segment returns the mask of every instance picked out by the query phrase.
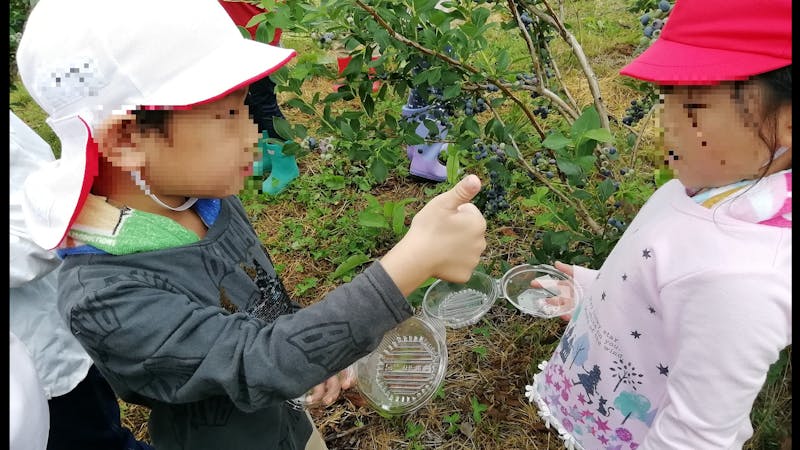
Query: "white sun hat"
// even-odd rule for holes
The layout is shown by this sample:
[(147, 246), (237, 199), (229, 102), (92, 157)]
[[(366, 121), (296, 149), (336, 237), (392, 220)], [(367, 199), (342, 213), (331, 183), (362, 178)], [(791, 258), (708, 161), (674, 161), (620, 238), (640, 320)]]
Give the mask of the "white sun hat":
[(296, 55), (294, 50), (272, 46), (244, 38), (218, 0), (41, 0), (34, 7), (27, 21), (17, 52), (19, 72), (26, 89), (48, 115), (47, 122), (61, 140), (61, 157), (29, 176), (25, 183), (23, 209), (27, 225), (34, 241), (43, 248), (52, 249), (59, 245), (74, 222), (90, 190), (98, 166), (97, 145), (91, 137), (110, 116), (137, 109), (180, 109), (214, 101), (275, 71)]

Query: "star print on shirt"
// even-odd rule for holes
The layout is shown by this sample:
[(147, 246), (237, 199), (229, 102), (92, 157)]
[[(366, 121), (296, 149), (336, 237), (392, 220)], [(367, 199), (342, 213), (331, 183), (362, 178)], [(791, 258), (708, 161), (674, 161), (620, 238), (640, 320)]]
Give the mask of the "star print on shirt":
[(669, 371), (669, 370), (668, 366), (665, 366), (661, 364), (659, 364), (657, 368), (658, 368), (660, 374), (663, 375), (667, 376)]
[(622, 276), (622, 280), (625, 281), (627, 280), (627, 274), (623, 274)]
[(606, 297), (606, 293), (604, 291), (601, 296), (601, 300), (603, 300), (604, 301)]
[(640, 339), (638, 338), (642, 335), (636, 330), (635, 330), (630, 333), (634, 338), (635, 339)]
[(650, 249), (644, 249), (642, 253), (642, 257), (646, 259), (648, 259), (652, 257)]
[(656, 310), (651, 306), (649, 306), (648, 309), (651, 314), (655, 314), (656, 312)]

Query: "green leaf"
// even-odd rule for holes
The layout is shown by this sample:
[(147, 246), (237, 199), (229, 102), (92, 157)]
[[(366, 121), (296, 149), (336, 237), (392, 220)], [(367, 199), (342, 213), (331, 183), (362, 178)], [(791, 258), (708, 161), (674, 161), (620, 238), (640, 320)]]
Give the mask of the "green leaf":
[(273, 125), (275, 130), (279, 137), (288, 140), (292, 140), (294, 136), (290, 125), (288, 121), (283, 118), (275, 116), (273, 119)]
[(385, 164), (382, 159), (375, 157), (377, 158), (373, 158), (370, 167), (370, 172), (372, 175), (379, 183), (383, 183), (386, 179), (388, 175), (388, 170)]
[(358, 221), (359, 225), (366, 227), (373, 228), (388, 228), (389, 226), (385, 216), (383, 214), (379, 214), (372, 211), (363, 211), (358, 214)]
[(403, 135), (403, 139), (404, 143), (411, 145), (420, 145), (425, 144), (425, 140), (417, 134), (412, 132), (410, 133), (406, 133)]
[(577, 157), (573, 160), (576, 164), (582, 168), (584, 172), (589, 172), (593, 166), (597, 158), (593, 155), (589, 155), (587, 156), (581, 156)]
[(604, 128), (598, 128), (586, 131), (582, 136), (585, 139), (591, 139), (598, 142), (613, 142), (614, 139), (610, 131)]
[(349, 75), (360, 73), (363, 65), (363, 56), (359, 54), (354, 55), (342, 73), (342, 75), (346, 77)]
[(667, 182), (674, 178), (674, 174), (672, 170), (668, 168), (663, 168), (659, 169), (654, 169), (654, 180), (657, 187), (660, 187)]
[(488, 406), (479, 402), (475, 396), (472, 396), (470, 400), (472, 409), (472, 415), (475, 423), (482, 423), (482, 412), (488, 409)]
[(581, 189), (576, 189), (572, 194), (576, 199), (584, 201), (592, 199), (592, 194), (591, 194), (585, 190)]
[(478, 27), (482, 27), (486, 22), (490, 15), (489, 9), (481, 7), (476, 8), (472, 11), (471, 18), (473, 24)]
[(598, 185), (597, 190), (598, 195), (601, 203), (603, 203), (614, 194), (615, 190), (613, 182), (610, 178), (607, 178)]
[(385, 121), (387, 127), (391, 129), (396, 129), (398, 126), (397, 119), (392, 115), (388, 113), (386, 113), (384, 117), (384, 121)]
[(505, 128), (499, 120), (492, 118), (487, 124), (487, 128), (489, 132), (485, 133), (488, 135), (491, 133), (497, 140), (501, 142), (505, 141)]
[(392, 229), (395, 235), (399, 237), (403, 235), (405, 231), (405, 222), (406, 214), (405, 207), (399, 204), (395, 204), (392, 217)]
[(536, 215), (535, 218), (534, 226), (540, 228), (545, 226), (551, 224), (556, 216), (553, 212), (545, 212)]
[(355, 139), (355, 134), (353, 130), (348, 121), (344, 120), (342, 120), (339, 124), (339, 128), (342, 133), (344, 137), (351, 141)]
[(321, 177), (324, 185), (328, 188), (332, 190), (336, 190), (343, 189), (346, 185), (344, 176), (338, 175), (326, 174)]
[(510, 58), (506, 49), (501, 49), (498, 53), (495, 65), (495, 70), (498, 72), (504, 72), (508, 67), (510, 63)]
[(446, 154), (447, 154), (446, 166), (447, 176), (448, 182), (454, 184), (458, 181), (457, 179), (460, 165), (459, 163), (459, 159), (457, 156), (458, 150), (454, 144), (450, 144), (448, 147)]
[(551, 134), (547, 136), (545, 140), (541, 143), (545, 147), (554, 150), (559, 150), (564, 148), (572, 143), (570, 139), (561, 134), (559, 131), (556, 131)]
[(362, 100), (363, 105), (366, 112), (368, 116), (372, 117), (374, 113), (375, 108), (375, 104), (373, 99), (371, 95), (366, 95)]
[(576, 137), (582, 136), (586, 131), (599, 128), (602, 128), (599, 116), (594, 106), (588, 106), (577, 120), (573, 123), (571, 131), (571, 136)]
[(452, 84), (444, 88), (443, 93), (443, 99), (446, 100), (454, 98), (458, 96), (461, 92), (461, 84)]
[(311, 68), (309, 65), (301, 64), (296, 66), (288, 73), (288, 77), (293, 80), (300, 80), (304, 81), (308, 78)]
[(297, 123), (294, 127), (295, 136), (301, 139), (305, 139), (308, 135), (308, 131), (306, 127), (300, 123)]
[(577, 230), (579, 227), (577, 219), (575, 212), (575, 208), (569, 207), (564, 210), (560, 215), (561, 219), (569, 225), (573, 230)]
[(428, 75), (429, 71), (425, 70), (427, 71), (421, 71), (417, 74), (416, 74), (412, 80), (412, 83), (416, 86), (426, 83), (428, 79)]
[(580, 166), (572, 162), (563, 159), (557, 158), (557, 166), (565, 175), (570, 176), (580, 176), (582, 170)]
[(261, 22), (256, 29), (255, 38), (256, 41), (268, 44), (273, 41), (275, 33), (275, 26), (270, 23), (266, 22)]
[(597, 145), (596, 141), (589, 139), (584, 139), (580, 138), (582, 139), (578, 139), (578, 143), (575, 150), (575, 155), (580, 156), (592, 156), (594, 153), (594, 149)]
[(335, 279), (349, 273), (357, 267), (369, 261), (371, 259), (369, 257), (363, 254), (358, 253), (350, 256), (341, 264), (336, 268), (332, 275), (332, 278)]
[(427, 80), (429, 84), (433, 85), (437, 83), (441, 78), (441, 69), (437, 67), (427, 71), (428, 75)]
[(476, 136), (480, 136), (481, 134), (479, 126), (476, 120), (472, 117), (464, 117), (461, 128), (462, 132), (467, 131), (472, 132)]
[(292, 142), (287, 142), (283, 144), (282, 151), (284, 155), (289, 156), (296, 156), (301, 155), (302, 149), (298, 143), (291, 141)]
[[(263, 12), (255, 15), (247, 22), (245, 29), (261, 23), (265, 21), (268, 14), (267, 12)], [(247, 37), (248, 38), (250, 38), (249, 31)]]
[(549, 231), (544, 233), (542, 240), (544, 248), (553, 251), (557, 251), (561, 252), (566, 251), (568, 245), (571, 239), (571, 234), (567, 231)]

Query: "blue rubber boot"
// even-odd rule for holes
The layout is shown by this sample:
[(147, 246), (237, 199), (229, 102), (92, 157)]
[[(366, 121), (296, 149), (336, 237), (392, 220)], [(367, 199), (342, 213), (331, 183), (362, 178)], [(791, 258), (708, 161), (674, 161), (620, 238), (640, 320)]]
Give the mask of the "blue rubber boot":
[(271, 158), (271, 172), (268, 178), (262, 184), (262, 190), (265, 194), (276, 195), (283, 191), (289, 184), (293, 180), (299, 176), (299, 169), (294, 155), (283, 155), (283, 144), (273, 144), (265, 143), (264, 148), (265, 157)]
[(266, 131), (261, 134), (262, 135), (257, 144), (261, 152), (261, 158), (254, 161), (253, 166), (253, 176), (261, 177), (265, 173), (269, 173), (272, 167), (272, 159), (267, 150), (267, 140), (268, 135)]

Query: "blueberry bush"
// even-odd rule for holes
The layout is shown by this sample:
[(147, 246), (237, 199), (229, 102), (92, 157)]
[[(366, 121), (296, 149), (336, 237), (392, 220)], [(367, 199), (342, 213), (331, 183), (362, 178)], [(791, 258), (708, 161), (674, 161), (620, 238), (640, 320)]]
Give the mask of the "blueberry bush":
[[(513, 264), (563, 261), (598, 268), (641, 204), (670, 174), (659, 168), (652, 121), (658, 93), (649, 85), (615, 75), (621, 67), (660, 36), (673, 5), (665, 0), (610, 0), (563, 2), (556, 0), (310, 0), (251, 0), (269, 11), (252, 19), (259, 40), (270, 43), (277, 27), (284, 31), (283, 44), (298, 49), (298, 58), (273, 75), (286, 119), (274, 122), (286, 152), (297, 155), (302, 174), (275, 198), (257, 194), (258, 179), (240, 195), (287, 288), (298, 302), (309, 305), (342, 281), (348, 281), (366, 263), (381, 255), (407, 231), (413, 211), (466, 173), (478, 173), (485, 185), (475, 202), (487, 217), (489, 246), (479, 268), (498, 277)], [(334, 406), (311, 412), (330, 449), (443, 448), (559, 448), (560, 440), (542, 424), (521, 390), (536, 370), (536, 363), (550, 356), (565, 325), (559, 320), (533, 320), (499, 301), (477, 325), (447, 332), (449, 360), (447, 378), (430, 403), (410, 417), (385, 418), (367, 408), (357, 394), (348, 391)], [(774, 365), (751, 416), (756, 433), (744, 449), (791, 448), (791, 347)], [(405, 103), (431, 105), (423, 122), (430, 135), (447, 143), (439, 158), (447, 169), (447, 180), (438, 184), (411, 178), (406, 147), (430, 143), (401, 112)], [(13, 74), (10, 106), (58, 150), (58, 142), (38, 109)], [(148, 409), (122, 402), (123, 423), (146, 441)], [(11, 59), (26, 15), (28, 2), (11, 0)], [(353, 57), (340, 74), (335, 60), (339, 54)], [(417, 307), (430, 280), (408, 299)]]
[[(631, 127), (648, 113), (651, 103), (634, 103), (621, 121), (609, 114), (597, 77), (561, 7), (551, 0), (469, 1), (404, 0), (400, 1), (330, 0), (311, 8), (306, 2), (262, 0), (261, 4), (268, 12), (253, 19), (252, 24), (258, 24), (258, 38), (269, 42), (276, 28), (309, 35), (324, 49), (336, 44), (353, 58), (341, 75), (334, 74), (328, 61), (302, 60), (273, 76), (281, 91), (292, 96), (285, 104), (316, 118), (321, 126), (316, 130), (282, 121), (277, 128), (281, 139), (288, 139), (287, 151), (302, 156), (315, 149), (322, 134), (329, 140), (328, 150), (344, 155), (370, 173), (372, 185), (384, 182), (391, 171), (405, 171), (404, 146), (426, 143), (415, 131), (417, 124), (403, 119), (399, 107), (412, 95), (441, 113), (426, 117), (424, 123), (435, 137), (439, 127), (447, 128), (447, 146), (441, 157), (446, 163), (450, 183), (466, 172), (481, 173), (487, 185), (475, 200), (486, 216), (501, 224), (520, 209), (543, 211), (533, 219), (542, 237), (531, 244), (530, 261), (546, 262), (558, 259), (579, 264), (596, 265), (606, 256), (633, 213), (654, 188), (652, 168), (643, 168), (642, 176), (623, 155), (638, 139), (638, 131)], [(308, 76), (339, 78), (340, 90), (304, 98)], [(563, 74), (553, 48), (569, 54), (569, 72), (581, 74), (578, 81), (587, 94), (579, 101)], [(508, 46), (494, 46), (494, 36), (502, 36)], [(373, 90), (374, 81), (380, 80), (380, 89)]]

